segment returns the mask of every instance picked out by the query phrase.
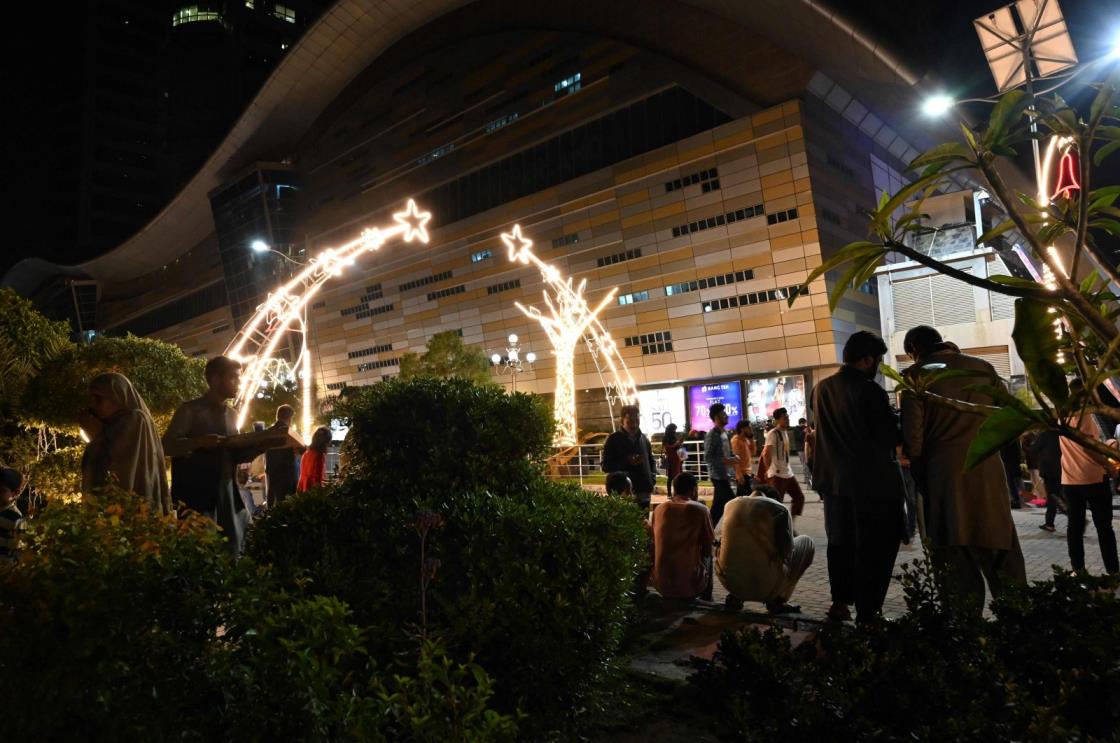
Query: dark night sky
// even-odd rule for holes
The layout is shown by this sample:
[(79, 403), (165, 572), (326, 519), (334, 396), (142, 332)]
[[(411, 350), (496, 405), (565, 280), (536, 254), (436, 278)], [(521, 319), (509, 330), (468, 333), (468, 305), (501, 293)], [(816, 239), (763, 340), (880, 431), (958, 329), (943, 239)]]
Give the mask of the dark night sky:
[[(66, 13), (58, 5), (42, 4), (18, 27), (22, 29), (7, 45), (9, 75), (15, 79), (14, 102), (11, 111), (16, 133), (9, 138), (9, 166), (14, 172), (15, 197), (11, 201), (9, 242), (0, 256), (0, 271), (17, 258), (64, 249), (65, 235), (51, 236), (51, 215), (72, 207), (66, 204), (42, 204), (43, 185), (53, 174), (42, 166), (51, 147), (50, 98), (81, 95), (75, 71), (81, 48), (81, 13)], [(971, 22), (974, 18), (999, 6), (999, 0), (826, 0), (858, 24), (871, 29), (917, 71), (945, 82), (947, 90), (961, 98), (993, 93), (993, 85)], [(1120, 0), (1060, 0), (1078, 53), (1083, 61), (1102, 55), (1120, 30)]]

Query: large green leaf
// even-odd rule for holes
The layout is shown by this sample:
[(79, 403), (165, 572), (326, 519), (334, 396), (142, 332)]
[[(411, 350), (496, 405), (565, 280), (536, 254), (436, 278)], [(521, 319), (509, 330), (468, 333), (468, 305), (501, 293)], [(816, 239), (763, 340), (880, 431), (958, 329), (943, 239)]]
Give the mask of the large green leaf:
[(1069, 391), (1064, 372), (1056, 360), (1059, 344), (1054, 327), (1055, 315), (1051, 313), (1049, 304), (1034, 299), (1020, 298), (1015, 301), (1015, 320), (1012, 335), (1018, 353), (1031, 379), (1048, 398), (1056, 403), (1063, 403), (1069, 398)]
[(1004, 142), (1008, 128), (1018, 120), (1032, 103), (1032, 97), (1020, 88), (1004, 94), (993, 108), (990, 115), (988, 126), (983, 136), (983, 143), (989, 149)]
[(979, 429), (968, 450), (965, 463), (966, 470), (971, 469), (994, 454), (1028, 430), (1035, 428), (1042, 428), (1042, 424), (1013, 407), (1003, 407), (986, 419)]
[(988, 277), (989, 281), (1011, 287), (1034, 289), (1046, 289), (1043, 285), (1029, 279), (1005, 275), (993, 275)]
[(991, 239), (1015, 228), (1015, 223), (1012, 219), (1007, 219), (983, 234), (976, 240), (976, 244), (979, 245), (986, 243)]
[(939, 145), (921, 154), (908, 165), (911, 170), (918, 170), (930, 165), (937, 165), (957, 161), (974, 164), (973, 153), (968, 147), (958, 142), (947, 142)]
[(1096, 166), (1100, 166), (1104, 160), (1120, 149), (1120, 141), (1111, 141), (1098, 149), (1093, 158), (1093, 161)]

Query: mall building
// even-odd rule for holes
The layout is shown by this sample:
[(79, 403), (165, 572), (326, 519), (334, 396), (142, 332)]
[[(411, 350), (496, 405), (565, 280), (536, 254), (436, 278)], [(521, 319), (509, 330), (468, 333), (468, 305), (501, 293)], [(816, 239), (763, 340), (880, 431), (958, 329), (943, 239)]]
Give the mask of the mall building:
[[(488, 354), (504, 354), (510, 333), (538, 360), (516, 377), (517, 389), (552, 393), (555, 365), (547, 335), (513, 303), (544, 307), (540, 271), (509, 260), (499, 235), (518, 223), (542, 259), (586, 286), (592, 305), (613, 287), (619, 293), (602, 316), (643, 396), (647, 430), (670, 422), (706, 429), (706, 403), (720, 397), (755, 418), (780, 404), (801, 405), (815, 383), (835, 370), (844, 341), (856, 329), (880, 330), (879, 277), (828, 310), (829, 280), (818, 280), (790, 307), (785, 299), (826, 256), (866, 234), (865, 210), (906, 181), (905, 163), (950, 131), (934, 132), (915, 113), (923, 87), (905, 65), (871, 37), (810, 0), (616, 0), (607, 5), (495, 0), (343, 0), (326, 10), (289, 51), (221, 144), (183, 190), (140, 232), (102, 257), (74, 267), (31, 260), (17, 265), (4, 280), (30, 296), (70, 286), (68, 314), (80, 333), (151, 336), (178, 344), (191, 356), (219, 355), (261, 302), (305, 260), (391, 219), (410, 196), (432, 213), (430, 244), (391, 242), (326, 285), (309, 310), (309, 340), (319, 398), (396, 375), (404, 352), (422, 350), (433, 333), (453, 331)], [(582, 350), (574, 360), (583, 431), (611, 430), (610, 415), (593, 357)]]

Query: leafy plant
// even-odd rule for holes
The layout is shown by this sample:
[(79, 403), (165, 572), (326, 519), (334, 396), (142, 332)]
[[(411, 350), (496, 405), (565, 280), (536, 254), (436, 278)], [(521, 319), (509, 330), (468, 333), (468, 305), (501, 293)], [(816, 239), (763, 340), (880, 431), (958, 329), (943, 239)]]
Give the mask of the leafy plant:
[(19, 406), (20, 398), (27, 384), (45, 365), (72, 346), (69, 339), (70, 329), (68, 323), (51, 321), (36, 310), (30, 301), (20, 296), (11, 288), (0, 288), (0, 418), (8, 418)]
[[(1120, 238), (1120, 184), (1097, 185), (1092, 171), (1120, 148), (1120, 63), (1112, 62), (1090, 102), (1079, 110), (1057, 95), (1035, 98), (1020, 90), (1009, 91), (995, 103), (983, 128), (961, 123), (963, 141), (940, 144), (909, 163), (917, 178), (893, 195), (885, 194), (870, 216), (870, 239), (847, 245), (810, 274), (805, 285), (834, 271), (840, 276), (832, 283), (829, 301), (833, 310), (844, 293), (868, 280), (892, 252), (966, 283), (1016, 298), (1013, 337), (1027, 372), (1031, 403), (989, 385), (982, 385), (997, 405), (978, 405), (934, 394), (929, 389), (938, 376), (929, 376), (923, 389), (897, 374), (890, 374), (906, 392), (924, 396), (961, 412), (986, 416), (969, 453), (969, 465), (976, 464), (1028, 430), (1051, 429), (1107, 457), (1115, 452), (1070, 422), (1089, 413), (1116, 414), (1102, 402), (1098, 390), (1103, 381), (1120, 373), (1120, 303), (1108, 286), (1120, 285), (1120, 272), (1105, 251), (1103, 242)], [(910, 246), (914, 237), (930, 232), (922, 211), (925, 200), (940, 189), (955, 190), (949, 177), (965, 171), (981, 180), (1007, 218), (976, 240), (979, 246), (1009, 233), (1054, 275), (1053, 289), (1035, 281), (1005, 276), (977, 277), (933, 258)], [(1034, 138), (1045, 139), (1062, 137), (1076, 157), (1081, 186), (1044, 203), (1009, 186), (1004, 173), (1011, 158)], [(1068, 275), (1052, 250), (1053, 245), (1063, 246), (1069, 257)], [(1084, 389), (1071, 389), (1065, 380), (1072, 373), (1084, 380)], [(1096, 267), (1076, 284), (1086, 260)], [(1055, 321), (1061, 321), (1062, 337), (1055, 336)]]
[(433, 335), (429, 341), (424, 353), (407, 352), (400, 359), (400, 377), (406, 380), (418, 377), (453, 378), (461, 378), (483, 384), (492, 382), (489, 361), (482, 350), (474, 346), (467, 346), (456, 331), (445, 331)]
[(906, 571), (903, 580), (909, 612), (898, 621), (856, 628), (830, 627), (794, 648), (788, 636), (775, 628), (763, 633), (752, 627), (725, 634), (712, 661), (694, 661), (697, 671), (691, 682), (696, 701), (734, 733), (750, 741), (782, 736), (821, 741), (873, 740), (1113, 740), (1120, 729), (1120, 714), (1112, 702), (1120, 692), (1120, 668), (1115, 661), (1120, 650), (1120, 599), (1116, 597), (1117, 579), (1055, 574), (1055, 580), (1004, 593), (993, 603), (994, 619), (988, 622), (959, 607), (955, 598), (942, 592), (932, 569), (926, 564)]
[(212, 523), (200, 517), (163, 518), (149, 512), (146, 503), (123, 491), (110, 490), (73, 505), (53, 504), (31, 523), (24, 558), (17, 566), (0, 566), (0, 668), (18, 683), (20, 702), (9, 707), (4, 730), (12, 740), (50, 740), (72, 738), (77, 730), (85, 740), (397, 740), (504, 741), (516, 739), (517, 719), (490, 709), (494, 683), (477, 664), (455, 662), (436, 644), (425, 644), (418, 657), (373, 659), (367, 648), (368, 630), (354, 623), (351, 610), (335, 598), (289, 593), (266, 570), (247, 560), (230, 562)]

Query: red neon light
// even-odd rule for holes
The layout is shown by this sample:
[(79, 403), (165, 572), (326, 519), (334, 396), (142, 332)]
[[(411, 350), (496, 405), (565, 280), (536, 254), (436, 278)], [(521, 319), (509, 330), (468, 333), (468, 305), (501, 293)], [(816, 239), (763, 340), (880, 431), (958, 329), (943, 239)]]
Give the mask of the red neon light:
[(1051, 197), (1052, 201), (1060, 196), (1069, 199), (1069, 191), (1081, 190), (1077, 175), (1077, 161), (1072, 150), (1067, 150), (1062, 157), (1054, 192)]

